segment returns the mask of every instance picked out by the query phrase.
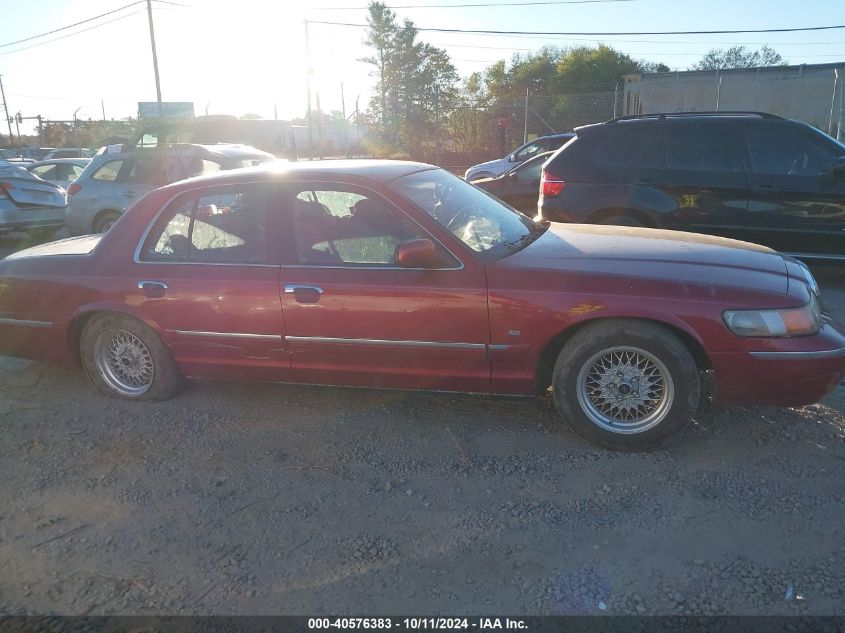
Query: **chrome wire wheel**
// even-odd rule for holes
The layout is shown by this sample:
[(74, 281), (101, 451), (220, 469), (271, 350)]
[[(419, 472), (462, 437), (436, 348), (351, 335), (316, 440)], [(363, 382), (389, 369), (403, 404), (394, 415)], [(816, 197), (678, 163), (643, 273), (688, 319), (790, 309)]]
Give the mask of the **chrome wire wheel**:
[(148, 348), (138, 336), (124, 329), (108, 329), (100, 334), (96, 341), (94, 353), (96, 366), (101, 377), (112, 390), (126, 397), (139, 397), (149, 390), (153, 383), (155, 374), (152, 356)]
[(670, 373), (662, 361), (647, 351), (632, 347), (615, 347), (596, 352), (582, 367), (578, 375), (576, 389), (579, 405), (592, 422), (603, 429), (617, 434), (632, 434), (641, 433), (659, 424), (670, 411), (674, 398), (674, 384)]

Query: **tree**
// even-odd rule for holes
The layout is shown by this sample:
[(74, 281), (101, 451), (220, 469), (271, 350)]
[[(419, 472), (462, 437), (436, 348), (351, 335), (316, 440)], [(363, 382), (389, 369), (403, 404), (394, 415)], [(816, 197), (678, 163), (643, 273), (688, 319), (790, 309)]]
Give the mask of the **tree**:
[(568, 50), (557, 63), (555, 82), (560, 93), (607, 91), (614, 89), (623, 75), (640, 72), (642, 67), (642, 63), (604, 44), (594, 47), (578, 47)]
[(690, 70), (717, 70), (730, 69), (753, 68), (772, 66), (782, 66), (787, 64), (780, 54), (768, 45), (764, 45), (758, 50), (754, 51), (746, 50), (745, 46), (737, 45), (724, 49), (712, 49), (697, 63), (691, 66)]
[(374, 50), (374, 55), (361, 60), (375, 67), (373, 73), (377, 79), (377, 94), (370, 102), (369, 117), (379, 123), (381, 140), (391, 148), (414, 152), (421, 149), (423, 139), (434, 137), (433, 130), (441, 110), (456, 99), (458, 75), (446, 51), (417, 40), (418, 31), (410, 20), (405, 20), (402, 25), (397, 24), (395, 14), (379, 1), (369, 4), (368, 29), (364, 43)]

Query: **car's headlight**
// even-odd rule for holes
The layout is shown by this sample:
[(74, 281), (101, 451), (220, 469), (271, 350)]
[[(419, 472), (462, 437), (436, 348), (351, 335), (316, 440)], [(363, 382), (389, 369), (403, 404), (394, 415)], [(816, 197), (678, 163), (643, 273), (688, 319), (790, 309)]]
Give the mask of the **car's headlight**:
[(729, 311), (724, 312), (723, 317), (728, 328), (737, 335), (745, 337), (786, 337), (810, 335), (817, 334), (821, 327), (821, 313), (817, 295), (813, 293), (808, 304), (797, 308), (770, 310), (751, 310)]

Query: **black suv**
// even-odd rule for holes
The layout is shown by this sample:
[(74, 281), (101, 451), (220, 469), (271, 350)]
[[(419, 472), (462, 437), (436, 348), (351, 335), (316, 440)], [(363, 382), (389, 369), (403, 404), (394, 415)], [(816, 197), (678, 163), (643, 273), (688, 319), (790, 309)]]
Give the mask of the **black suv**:
[(653, 114), (624, 117), (576, 129), (577, 137), (544, 164), (538, 207), (543, 218), (554, 221), (597, 223), (655, 227), (714, 234), (762, 244), (802, 258), (845, 261), (845, 146), (809, 125), (764, 113), (740, 112)]

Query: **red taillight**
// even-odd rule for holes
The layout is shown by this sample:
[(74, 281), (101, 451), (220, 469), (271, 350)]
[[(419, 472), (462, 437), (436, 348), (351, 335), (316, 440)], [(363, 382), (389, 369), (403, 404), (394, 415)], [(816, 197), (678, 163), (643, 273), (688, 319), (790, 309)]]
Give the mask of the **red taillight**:
[(81, 190), (81, 185), (75, 182), (69, 186), (66, 193), (69, 196), (73, 195)]
[(544, 171), (542, 175), (540, 189), (543, 196), (557, 196), (564, 190), (566, 183), (560, 178), (548, 172)]

